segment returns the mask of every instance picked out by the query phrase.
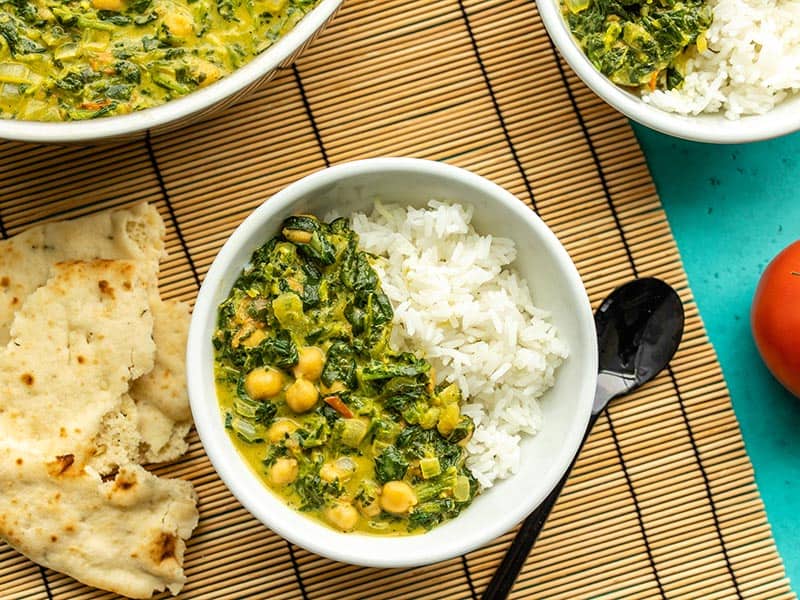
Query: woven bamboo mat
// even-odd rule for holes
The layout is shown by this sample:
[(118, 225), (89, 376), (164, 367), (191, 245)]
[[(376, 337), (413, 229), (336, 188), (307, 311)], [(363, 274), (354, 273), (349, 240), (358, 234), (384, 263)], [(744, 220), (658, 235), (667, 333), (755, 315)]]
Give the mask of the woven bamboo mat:
[[(626, 121), (589, 92), (557, 56), (530, 0), (350, 0), (322, 38), (290, 69), (282, 71), (270, 85), (214, 120), (174, 133), (111, 148), (69, 148), (0, 143), (0, 234), (11, 235), (38, 220), (68, 217), (143, 200), (157, 204), (168, 224), (169, 260), (163, 265), (162, 294), (191, 301), (216, 252), (235, 226), (262, 201), (295, 179), (329, 164), (377, 155), (407, 155), (447, 161), (473, 170), (505, 186), (537, 211), (564, 243), (580, 271), (594, 306), (617, 285), (637, 275), (662, 277), (680, 290), (688, 311), (685, 339), (669, 370), (638, 393), (614, 402), (607, 416), (600, 419), (547, 526), (512, 592), (512, 598), (793, 598), (771, 534), (717, 360), (704, 332), (672, 237), (641, 152)], [(512, 538), (513, 532), (466, 556), (425, 568), (397, 571), (360, 568), (331, 562), (285, 542), (250, 517), (216, 477), (195, 435), (188, 456), (159, 472), (192, 480), (200, 495), (201, 522), (185, 556), (189, 581), (181, 597), (196, 599), (244, 598), (301, 599), (479, 598)], [(0, 546), (0, 598), (105, 598), (109, 596), (33, 564), (6, 546)]]

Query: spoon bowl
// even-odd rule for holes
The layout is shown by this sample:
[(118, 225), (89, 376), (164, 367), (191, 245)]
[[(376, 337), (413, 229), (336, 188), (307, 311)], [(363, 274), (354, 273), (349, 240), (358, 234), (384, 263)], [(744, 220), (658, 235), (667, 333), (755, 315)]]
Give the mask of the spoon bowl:
[(684, 323), (684, 313), (681, 299), (672, 287), (657, 278), (641, 278), (627, 283), (615, 289), (601, 304), (594, 315), (598, 339), (599, 364), (598, 385), (593, 408), (593, 415), (601, 413), (611, 398), (634, 390), (652, 379), (665, 368), (674, 355), (682, 338)]

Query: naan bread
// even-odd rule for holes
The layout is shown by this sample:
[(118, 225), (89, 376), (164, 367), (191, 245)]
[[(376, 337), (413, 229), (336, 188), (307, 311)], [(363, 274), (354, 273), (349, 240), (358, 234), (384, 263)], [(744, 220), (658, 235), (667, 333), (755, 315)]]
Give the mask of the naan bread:
[[(9, 331), (10, 340), (0, 357), (0, 536), (36, 562), (68, 574), (85, 583), (142, 599), (166, 587), (176, 594), (183, 583), (182, 559), (185, 543), (197, 521), (196, 498), (190, 482), (158, 479), (131, 462), (127, 454), (130, 432), (121, 441), (108, 436), (110, 419), (136, 406), (127, 394), (130, 381), (152, 370), (156, 351), (153, 341), (148, 267), (132, 261), (97, 260), (56, 264), (47, 283), (32, 293), (16, 314)], [(100, 474), (109, 475), (104, 483)]]
[(104, 482), (96, 474), (64, 459), (49, 461), (27, 450), (18, 451), (0, 448), (0, 535), (18, 550), (36, 562), (74, 577), (84, 583), (133, 598), (150, 598), (153, 592), (167, 589), (176, 594), (185, 582), (182, 566), (185, 543), (197, 523), (196, 498), (190, 482), (157, 478), (137, 465), (127, 465), (121, 468), (112, 481)]
[(189, 310), (184, 303), (160, 300), (157, 290), (158, 262), (165, 254), (163, 241), (165, 227), (157, 209), (144, 203), (126, 209), (110, 210), (68, 221), (53, 222), (33, 227), (7, 240), (0, 241), (0, 345), (7, 343), (14, 314), (31, 293), (46, 282), (52, 267), (59, 262), (99, 259), (135, 260), (150, 290), (150, 306), (156, 322), (154, 335), (158, 349), (153, 370), (133, 386), (124, 409), (109, 415), (101, 437), (96, 441), (101, 454), (112, 447), (111, 440), (116, 440), (115, 453), (106, 453), (97, 466), (103, 469), (125, 462), (161, 462), (175, 460), (189, 448), (185, 439), (191, 425), (188, 397), (183, 379), (185, 345), (188, 334)]
[(130, 381), (153, 369), (155, 346), (151, 336), (153, 321), (149, 306), (148, 289), (135, 263), (121, 261), (66, 262), (55, 266), (51, 280), (32, 294), (18, 312), (10, 330), (10, 341), (0, 355), (0, 439), (17, 440), (49, 457), (72, 452), (86, 461), (95, 453), (90, 441), (100, 432), (103, 419), (107, 413), (118, 410), (122, 395), (127, 392)]
[(158, 272), (158, 263), (164, 253), (164, 224), (157, 210), (145, 202), (128, 209), (105, 211), (73, 220), (48, 223), (32, 227), (6, 240), (0, 240), (0, 346), (8, 341), (8, 330), (16, 312), (28, 296), (47, 281), (52, 266), (59, 262), (97, 259), (128, 259), (146, 264), (148, 271), (145, 276), (156, 282)]

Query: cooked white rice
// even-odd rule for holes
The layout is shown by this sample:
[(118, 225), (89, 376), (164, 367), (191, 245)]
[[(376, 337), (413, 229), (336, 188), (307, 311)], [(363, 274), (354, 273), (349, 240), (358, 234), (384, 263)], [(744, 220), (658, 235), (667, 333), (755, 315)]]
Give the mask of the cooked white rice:
[(665, 110), (686, 114), (723, 112), (731, 120), (749, 114), (763, 114), (800, 89), (800, 3), (796, 0), (710, 0), (709, 4), (713, 10), (713, 22), (707, 33), (709, 49), (687, 64), (687, 75), (681, 89), (643, 93), (643, 100)]
[(476, 431), (468, 445), (468, 466), (484, 488), (517, 471), (520, 460), (520, 442), (523, 434), (535, 434), (542, 424), (538, 398), (553, 385), (556, 370), (568, 354), (566, 344), (560, 340), (547, 312), (535, 307), (526, 283), (510, 266), (517, 253), (512, 240), (477, 234), (470, 224), (473, 209), (431, 201), (427, 210), (376, 204), (371, 215), (353, 214), (352, 227), (359, 235), (362, 249), (381, 257), (375, 265), (384, 289), (396, 309), (392, 345), (425, 356), (436, 369), (437, 378), (457, 382), (467, 400), (462, 411), (475, 419)]

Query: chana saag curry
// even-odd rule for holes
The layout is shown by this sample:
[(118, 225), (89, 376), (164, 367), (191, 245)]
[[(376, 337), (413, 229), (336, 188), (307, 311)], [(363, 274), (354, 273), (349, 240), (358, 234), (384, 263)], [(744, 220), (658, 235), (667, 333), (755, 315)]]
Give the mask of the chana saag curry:
[(41, 121), (75, 120), (122, 114), (159, 105), (209, 84), (230, 73), (269, 47), (315, 6), (320, 0), (0, 0), (0, 117)]
[(479, 488), (465, 464), (465, 445), (474, 430), (472, 419), (460, 413), (461, 392), (456, 384), (437, 384), (430, 363), (409, 353), (398, 353), (389, 347), (393, 310), (367, 255), (358, 249), (358, 238), (343, 218), (326, 224), (310, 216), (295, 216), (285, 220), (281, 233), (256, 251), (220, 307), (214, 339), (217, 391), (227, 428), (240, 452), (268, 486), (293, 507), (341, 530), (395, 535), (423, 531), (453, 517), (471, 502)]
[(562, 0), (562, 12), (569, 28), (581, 48), (596, 68), (616, 84), (629, 87), (644, 87), (651, 90), (677, 88), (683, 83), (686, 61), (694, 52), (707, 50), (705, 34), (712, 22), (712, 10), (701, 0)]

